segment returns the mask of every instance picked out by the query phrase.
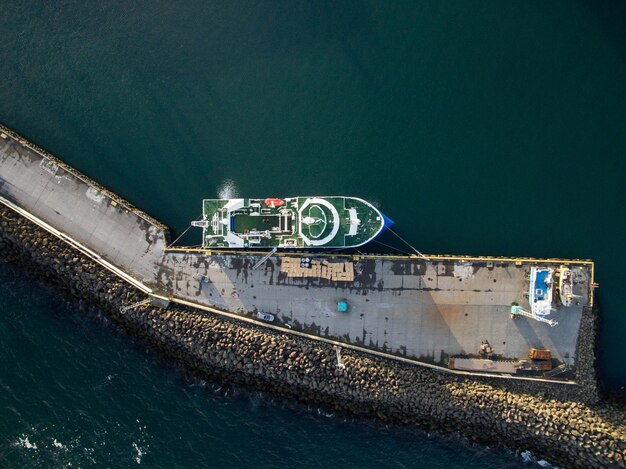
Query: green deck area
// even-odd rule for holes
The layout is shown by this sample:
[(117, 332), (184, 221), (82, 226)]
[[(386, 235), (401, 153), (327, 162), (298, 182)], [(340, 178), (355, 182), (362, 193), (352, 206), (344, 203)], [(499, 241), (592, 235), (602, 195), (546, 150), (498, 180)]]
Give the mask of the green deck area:
[(382, 214), (369, 203), (361, 199), (348, 197), (296, 197), (283, 199), (208, 199), (203, 201), (203, 220), (193, 225), (203, 227), (203, 248), (243, 248), (266, 247), (289, 248), (336, 248), (358, 246), (366, 243), (382, 232), (385, 226), (385, 220)]
[(233, 216), (234, 232), (239, 233), (248, 233), (252, 231), (262, 231), (271, 230), (279, 227), (280, 223), (279, 215), (254, 216), (244, 213)]

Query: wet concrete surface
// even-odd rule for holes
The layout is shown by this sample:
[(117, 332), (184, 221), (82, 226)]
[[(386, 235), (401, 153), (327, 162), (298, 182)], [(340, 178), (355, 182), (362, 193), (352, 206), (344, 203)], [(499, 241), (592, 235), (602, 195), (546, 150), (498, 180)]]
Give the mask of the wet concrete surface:
[[(276, 323), (298, 330), (433, 363), (446, 363), (449, 355), (478, 353), (482, 340), (488, 340), (496, 354), (509, 358), (525, 358), (530, 347), (551, 349), (555, 358), (566, 362), (574, 357), (582, 309), (588, 300), (589, 268), (586, 264), (572, 265), (576, 283), (573, 291), (579, 296), (578, 303), (567, 308), (560, 306), (549, 316), (560, 323), (555, 327), (524, 317), (510, 318), (510, 306), (517, 303), (529, 310), (528, 296), (530, 267), (537, 263), (492, 262), (488, 268), (486, 262), (469, 262), (450, 260), (371, 258), (354, 260), (356, 275), (354, 282), (334, 282), (317, 278), (289, 278), (280, 272), (281, 255), (273, 256), (255, 271), (250, 268), (262, 257), (258, 255), (167, 252), (160, 269), (160, 281), (173, 285), (173, 295), (195, 302), (207, 304), (252, 317), (258, 312), (270, 312), (277, 316)], [(349, 302), (349, 312), (337, 312), (337, 302), (344, 299)], [(328, 261), (345, 261), (344, 257), (313, 256)]]

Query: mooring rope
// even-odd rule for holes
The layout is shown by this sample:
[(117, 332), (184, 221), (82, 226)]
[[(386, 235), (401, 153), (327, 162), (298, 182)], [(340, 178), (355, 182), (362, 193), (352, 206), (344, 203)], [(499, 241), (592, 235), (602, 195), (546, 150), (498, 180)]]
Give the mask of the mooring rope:
[(377, 243), (384, 246), (388, 248), (390, 248), (401, 253), (401, 254), (410, 255), (410, 253), (408, 252), (391, 245), (387, 244), (377, 240), (373, 240), (373, 242)]
[[(169, 248), (172, 246), (185, 235), (187, 231), (191, 228), (192, 228), (192, 225), (189, 225), (185, 231), (169, 245), (166, 247)], [(201, 219), (202, 217), (202, 215), (201, 215), (195, 220), (197, 221)]]
[(396, 236), (414, 251), (420, 256), (425, 259), (428, 260), (430, 260), (425, 256), (419, 251), (405, 240), (403, 238), (390, 228), (387, 229)]

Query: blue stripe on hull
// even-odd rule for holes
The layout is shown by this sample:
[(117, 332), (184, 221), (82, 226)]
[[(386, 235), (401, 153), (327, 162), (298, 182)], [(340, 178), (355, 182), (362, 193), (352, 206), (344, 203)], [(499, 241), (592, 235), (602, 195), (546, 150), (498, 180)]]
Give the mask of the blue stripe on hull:
[(393, 221), (384, 214), (385, 213), (380, 212), (382, 216), (384, 221), (384, 225), (381, 231), (379, 232), (377, 236), (379, 236), (393, 225), (394, 225), (394, 221)]

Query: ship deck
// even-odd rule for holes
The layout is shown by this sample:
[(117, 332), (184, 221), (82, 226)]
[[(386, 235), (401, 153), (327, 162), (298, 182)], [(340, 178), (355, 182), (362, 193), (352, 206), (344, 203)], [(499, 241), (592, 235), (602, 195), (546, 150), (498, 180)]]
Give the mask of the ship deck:
[[(227, 216), (226, 204), (229, 200), (209, 199), (203, 200), (203, 219), (207, 224), (203, 232), (203, 244), (204, 248), (283, 247), (288, 246), (296, 248), (336, 248), (362, 245), (380, 232), (385, 221), (378, 211), (368, 203), (356, 198), (355, 197), (305, 197), (287, 198), (285, 205), (274, 207), (266, 205), (262, 199), (241, 199), (243, 206), (233, 210), (227, 223), (221, 223)], [(310, 224), (302, 221), (306, 219), (311, 219)], [(216, 215), (218, 222), (213, 221)]]

